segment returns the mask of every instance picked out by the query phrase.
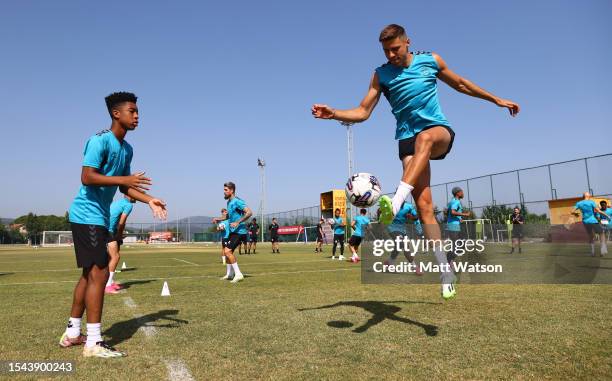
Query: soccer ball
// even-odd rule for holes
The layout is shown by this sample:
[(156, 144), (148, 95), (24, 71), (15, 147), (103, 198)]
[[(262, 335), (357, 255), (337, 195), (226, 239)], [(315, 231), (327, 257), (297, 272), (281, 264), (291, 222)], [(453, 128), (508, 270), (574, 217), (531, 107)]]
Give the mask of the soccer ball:
[(225, 230), (226, 226), (225, 223), (221, 222), (223, 223), (219, 223), (217, 226), (217, 230), (222, 231), (220, 230)]
[(381, 191), (382, 191), (380, 183), (376, 177), (368, 173), (357, 173), (350, 177), (347, 182), (345, 190), (347, 197), (352, 204), (357, 207), (369, 207), (375, 204), (381, 195)]
[(328, 224), (330, 225), (334, 225), (335, 223), (335, 219), (333, 218), (329, 218), (327, 221)]

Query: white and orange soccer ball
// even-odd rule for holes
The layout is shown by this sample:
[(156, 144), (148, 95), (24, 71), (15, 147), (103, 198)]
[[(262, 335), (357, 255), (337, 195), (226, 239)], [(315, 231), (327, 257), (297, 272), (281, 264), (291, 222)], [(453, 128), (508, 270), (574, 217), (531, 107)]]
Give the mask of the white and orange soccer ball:
[(350, 203), (357, 207), (369, 207), (375, 204), (381, 195), (382, 191), (381, 184), (375, 176), (369, 173), (358, 173), (351, 176), (347, 181), (345, 191), (348, 199)]

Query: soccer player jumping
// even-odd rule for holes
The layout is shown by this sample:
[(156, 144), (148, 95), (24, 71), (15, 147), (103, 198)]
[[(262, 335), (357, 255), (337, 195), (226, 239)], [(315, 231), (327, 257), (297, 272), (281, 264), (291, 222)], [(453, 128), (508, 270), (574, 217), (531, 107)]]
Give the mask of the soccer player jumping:
[[(438, 78), (459, 92), (486, 100), (509, 110), (511, 116), (517, 116), (520, 105), (493, 95), (450, 70), (443, 59), (435, 53), (409, 51), (410, 41), (403, 27), (392, 23), (384, 28), (379, 37), (388, 62), (376, 69), (371, 79), (368, 91), (358, 107), (347, 110), (338, 110), (324, 104), (314, 104), (311, 110), (314, 118), (331, 119), (347, 122), (362, 122), (368, 119), (383, 93), (391, 106), (397, 122), (395, 137), (399, 144), (399, 156), (403, 166), (403, 175), (392, 201), (383, 196), (380, 201), (381, 212), (381, 221), (389, 224), (412, 192), (428, 239), (441, 239), (441, 233), (434, 217), (430, 183), (430, 169), (429, 160), (441, 160), (450, 152), (455, 134), (442, 112), (438, 101), (437, 90), (437, 82)], [(446, 299), (453, 297), (456, 293), (452, 283), (454, 278), (450, 272), (444, 272), (442, 276), (442, 296)], [(445, 254), (439, 249), (435, 254), (439, 263), (443, 265), (447, 263)]]

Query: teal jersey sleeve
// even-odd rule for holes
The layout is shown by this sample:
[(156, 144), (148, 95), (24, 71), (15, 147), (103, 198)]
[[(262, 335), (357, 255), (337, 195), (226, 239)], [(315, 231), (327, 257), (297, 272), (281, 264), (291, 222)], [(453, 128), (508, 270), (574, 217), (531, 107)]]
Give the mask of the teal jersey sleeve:
[(88, 139), (84, 149), (84, 157), (82, 165), (84, 166), (91, 167), (98, 169), (101, 169), (105, 160), (106, 153), (105, 135), (94, 135)]

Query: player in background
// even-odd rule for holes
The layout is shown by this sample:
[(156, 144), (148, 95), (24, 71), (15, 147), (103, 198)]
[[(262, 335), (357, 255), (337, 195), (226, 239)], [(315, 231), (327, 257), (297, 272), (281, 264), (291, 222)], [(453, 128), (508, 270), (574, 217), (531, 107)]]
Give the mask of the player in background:
[(126, 195), (126, 196), (112, 203), (110, 207), (110, 219), (109, 228), (110, 240), (107, 245), (107, 249), (110, 257), (109, 266), (109, 276), (105, 288), (105, 293), (110, 294), (116, 294), (121, 289), (121, 285), (114, 282), (114, 277), (116, 269), (120, 260), (120, 247), (123, 243), (123, 235), (127, 219), (133, 209), (133, 204), (137, 201), (135, 199)]
[(358, 262), (360, 259), (357, 253), (357, 251), (364, 236), (368, 225), (370, 224), (370, 219), (366, 216), (367, 210), (362, 208), (359, 215), (355, 217), (351, 223), (353, 229), (353, 233), (349, 240), (349, 247), (352, 253), (351, 262)]
[[(408, 236), (407, 228), (410, 221), (414, 222), (416, 235), (420, 238), (423, 232), (422, 229), (416, 208), (409, 202), (405, 201), (400, 210), (394, 217), (393, 221), (387, 228), (392, 239), (396, 240), (398, 236), (402, 238)], [(383, 264), (388, 265), (393, 265), (399, 253), (395, 247), (388, 260)], [(402, 252), (409, 263), (414, 263), (416, 253)], [(419, 266), (416, 266), (415, 271), (417, 275), (421, 275), (422, 272)]]
[(227, 220), (228, 216), (227, 209), (222, 207), (221, 212), (221, 216), (219, 219), (220, 223), (217, 226), (217, 231), (221, 232), (221, 258), (223, 265), (226, 265), (225, 248), (227, 244), (229, 237), (230, 232), (229, 223)]
[(279, 235), (278, 233), (279, 225), (276, 219), (277, 218), (273, 218), (271, 223), (268, 228), (270, 235), (270, 241), (272, 245), (272, 253), (280, 253), (279, 248)]
[(463, 212), (463, 207), (460, 200), (463, 199), (464, 195), (463, 190), (459, 187), (453, 187), (452, 192), (453, 198), (448, 202), (447, 221), (446, 227), (449, 238), (453, 243), (453, 249), (447, 253), (447, 261), (450, 263), (454, 261), (457, 256), (455, 252), (455, 242), (461, 237), (461, 222), (463, 217), (469, 217), (469, 212)]
[(600, 210), (605, 213), (608, 217), (606, 217), (600, 216), (600, 223), (602, 226), (603, 234), (607, 234), (607, 233), (611, 228), (612, 230), (611, 222), (612, 212), (612, 208), (608, 207), (607, 203), (605, 200), (601, 200), (603, 201), (600, 201)]
[(322, 253), (322, 249), (323, 239), (325, 235), (323, 228), (324, 220), (323, 216), (322, 218), (321, 216), (319, 223), (317, 224), (316, 231), (317, 235), (315, 252), (319, 252)]
[(259, 226), (257, 222), (256, 218), (253, 218), (251, 222), (249, 224), (247, 228), (248, 232), (248, 245), (247, 254), (250, 254), (251, 248), (253, 249), (253, 254), (256, 254), (256, 247), (259, 231)]
[(595, 234), (599, 234), (600, 244), (600, 256), (603, 256), (608, 253), (607, 248), (606, 237), (596, 217), (598, 215), (605, 218), (609, 218), (609, 216), (597, 207), (596, 203), (592, 199), (592, 195), (588, 192), (583, 193), (583, 200), (576, 203), (572, 214), (578, 215), (578, 210), (580, 210), (582, 217), (582, 222), (588, 234), (591, 252), (591, 256), (595, 257)]
[(345, 259), (344, 255), (345, 229), (345, 224), (344, 220), (341, 216), (341, 211), (338, 207), (335, 211), (335, 216), (333, 220), (332, 228), (334, 231), (334, 238), (332, 252), (332, 260), (335, 260), (336, 249), (339, 244), (340, 246), (340, 256), (337, 258), (341, 261)]
[[(390, 104), (397, 123), (395, 138), (398, 142), (399, 150), (399, 158), (402, 162), (403, 172), (398, 188), (391, 201), (387, 196), (380, 197), (381, 221), (386, 224), (390, 223), (410, 194), (413, 194), (424, 229), (426, 238), (434, 240), (441, 240), (441, 231), (434, 218), (430, 179), (430, 160), (442, 160), (451, 150), (455, 134), (442, 112), (437, 93), (437, 78), (459, 92), (489, 101), (500, 107), (507, 108), (513, 117), (519, 113), (519, 104), (495, 96), (452, 71), (438, 54), (427, 52), (413, 52), (409, 50), (411, 41), (401, 25), (391, 24), (384, 28), (380, 34), (379, 39), (388, 62), (376, 69), (372, 76), (367, 93), (358, 107), (346, 110), (338, 110), (324, 104), (313, 104), (311, 111), (315, 118), (330, 119), (347, 122), (363, 122), (370, 117), (382, 94), (386, 97)], [(451, 271), (441, 272), (442, 296), (445, 300), (454, 297), (456, 293), (454, 284), (455, 277)], [(439, 264), (445, 268), (447, 263), (446, 253), (439, 247), (434, 253)]]
[(230, 233), (224, 249), (224, 254), (226, 258), (226, 275), (221, 278), (223, 280), (231, 280), (231, 283), (236, 283), (244, 279), (244, 277), (239, 268), (234, 252), (236, 248), (240, 245), (247, 233), (245, 222), (252, 216), (252, 212), (243, 200), (239, 198), (235, 195), (236, 187), (233, 182), (226, 182), (224, 185), (224, 197), (227, 201), (227, 219), (217, 218), (213, 218), (213, 223), (217, 223), (224, 221), (229, 224)]
[(520, 254), (522, 253), (521, 242), (523, 235), (523, 225), (525, 222), (524, 217), (520, 214), (520, 210), (517, 206), (513, 210), (513, 214), (509, 217), (512, 224), (512, 248), (510, 254), (514, 254), (515, 246), (518, 246), (518, 253)]
[[(165, 219), (167, 215), (166, 204), (161, 200), (145, 194), (152, 182), (142, 171), (131, 175), (132, 146), (124, 140), (127, 133), (137, 128), (139, 116), (136, 95), (125, 92), (117, 92), (106, 97), (105, 101), (111, 120), (110, 129), (102, 131), (89, 138), (85, 146), (80, 180), (82, 185), (70, 208), (69, 214), (77, 265), (83, 271), (74, 289), (72, 304), (69, 320), (65, 331), (60, 339), (59, 345), (64, 348), (85, 343), (82, 356), (106, 358), (122, 357), (126, 355), (104, 342), (101, 335), (101, 322), (103, 309), (105, 285), (109, 275), (108, 271), (109, 257), (106, 245), (109, 239), (110, 207), (118, 187), (124, 194), (149, 205), (155, 218)], [(87, 311), (87, 337), (80, 334), (81, 319)]]

